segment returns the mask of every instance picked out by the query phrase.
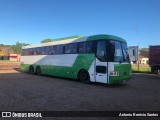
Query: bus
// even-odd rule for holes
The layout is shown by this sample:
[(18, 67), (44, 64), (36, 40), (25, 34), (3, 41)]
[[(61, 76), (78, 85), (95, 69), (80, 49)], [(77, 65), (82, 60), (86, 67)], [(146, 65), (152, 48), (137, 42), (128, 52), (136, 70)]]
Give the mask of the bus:
[(128, 81), (131, 77), (131, 66), (128, 53), (127, 44), (126, 40), (116, 36), (104, 34), (94, 35), (85, 37), (79, 36), (73, 36), (64, 38), (56, 39), (53, 42), (43, 43), (35, 45), (30, 45), (22, 47), (21, 62), (20, 69), (25, 72), (29, 72), (30, 74), (43, 75), (49, 75), (54, 76), (74, 79), (78, 79), (83, 82), (96, 82), (108, 84), (117, 84), (122, 83)]

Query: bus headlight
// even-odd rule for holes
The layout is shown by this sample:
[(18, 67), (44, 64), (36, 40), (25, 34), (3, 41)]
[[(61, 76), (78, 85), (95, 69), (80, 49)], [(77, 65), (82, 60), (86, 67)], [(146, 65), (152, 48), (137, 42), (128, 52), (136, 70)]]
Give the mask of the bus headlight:
[(119, 72), (117, 71), (111, 71), (109, 75), (112, 76), (119, 76)]

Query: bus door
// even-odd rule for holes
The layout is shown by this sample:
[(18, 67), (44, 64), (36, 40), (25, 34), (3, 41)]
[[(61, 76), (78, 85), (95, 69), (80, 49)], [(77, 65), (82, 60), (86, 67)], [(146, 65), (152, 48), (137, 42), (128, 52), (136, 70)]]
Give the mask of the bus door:
[(104, 41), (98, 41), (97, 44), (96, 59), (95, 71), (96, 75), (95, 74), (96, 80), (96, 82), (107, 83), (108, 74), (107, 71), (108, 70), (107, 66), (106, 51), (106, 42)]

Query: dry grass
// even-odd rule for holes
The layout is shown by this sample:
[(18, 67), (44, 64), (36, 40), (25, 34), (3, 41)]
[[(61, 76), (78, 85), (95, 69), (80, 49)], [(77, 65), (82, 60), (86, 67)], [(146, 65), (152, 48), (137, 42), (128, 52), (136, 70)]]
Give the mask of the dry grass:
[(139, 71), (138, 69), (138, 65), (136, 64), (132, 64), (132, 71), (135, 72), (151, 72), (151, 69), (149, 65), (145, 65), (141, 64), (139, 66)]

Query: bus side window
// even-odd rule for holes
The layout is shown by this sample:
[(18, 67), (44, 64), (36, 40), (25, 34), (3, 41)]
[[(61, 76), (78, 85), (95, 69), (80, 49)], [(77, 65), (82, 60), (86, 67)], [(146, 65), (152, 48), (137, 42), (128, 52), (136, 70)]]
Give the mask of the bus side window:
[(27, 55), (30, 55), (30, 47), (27, 51)]
[(29, 55), (33, 54), (32, 53), (31, 47), (30, 49), (29, 47), (28, 54)]
[(91, 53), (92, 43), (93, 42), (86, 42), (85, 47), (85, 53)]
[(66, 46), (65, 44), (65, 54), (67, 54), (71, 53), (71, 44), (67, 44)]
[(57, 54), (57, 46), (53, 46), (51, 54)]
[(38, 54), (38, 48), (35, 48), (35, 52), (37, 56)]
[(79, 47), (78, 52), (80, 53), (84, 53), (85, 50), (84, 45), (85, 45), (84, 42), (80, 42), (82, 43), (79, 43)]
[(47, 55), (50, 55), (52, 50), (52, 46), (47, 46)]
[(43, 47), (43, 50), (42, 54), (45, 55), (47, 54), (47, 47), (45, 47), (47, 46)]
[(32, 55), (36, 55), (36, 48), (32, 48)]
[(57, 48), (57, 54), (63, 54), (63, 45), (58, 45)]
[(37, 55), (40, 55), (40, 51), (41, 53), (40, 49), (42, 48), (39, 47), (35, 49), (37, 49)]
[(77, 43), (73, 43), (72, 45), (71, 43), (71, 53), (73, 54), (77, 53)]
[(33, 55), (33, 48), (30, 48), (30, 55)]
[(40, 50), (39, 53), (41, 55), (43, 55), (43, 47), (40, 47), (39, 50)]
[(28, 49), (25, 49), (25, 55), (28, 55)]

